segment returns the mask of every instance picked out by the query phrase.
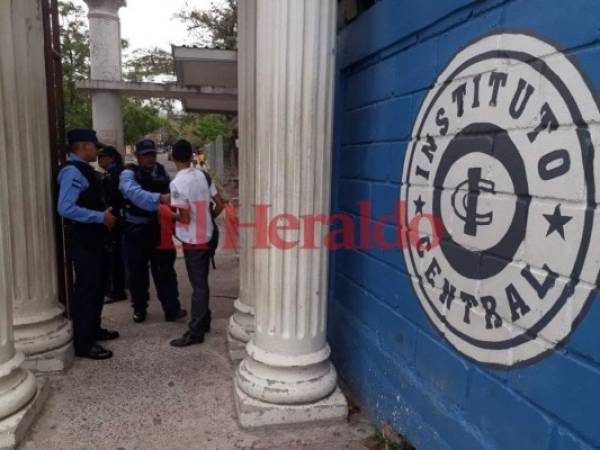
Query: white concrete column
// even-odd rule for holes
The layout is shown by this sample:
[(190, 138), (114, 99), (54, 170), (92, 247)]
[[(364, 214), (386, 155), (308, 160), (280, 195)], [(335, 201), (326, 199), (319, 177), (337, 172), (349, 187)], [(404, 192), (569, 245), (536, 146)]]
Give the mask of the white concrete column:
[[(328, 214), (330, 209), (331, 159), (336, 0), (257, 0), (257, 103), (256, 160), (258, 165), (256, 199), (258, 203), (271, 206), (271, 217), (284, 213), (297, 217)], [(337, 374), (329, 359), (330, 349), (326, 340), (326, 318), (328, 251), (322, 244), (327, 227), (317, 228), (315, 249), (303, 249), (298, 246), (285, 250), (272, 245), (268, 250), (255, 250), (255, 273), (256, 331), (247, 348), (248, 356), (240, 363), (236, 376), (236, 402), (239, 420), (246, 427), (346, 418), (347, 412), (346, 400), (337, 387)], [(279, 232), (279, 237), (291, 243), (304, 235), (304, 222), (286, 218), (277, 223), (289, 230)]]
[(214, 172), (215, 166), (216, 168), (215, 153), (215, 149), (214, 142), (210, 142), (212, 143), (207, 144), (205, 148), (206, 163), (207, 163), (209, 171)]
[(224, 144), (222, 136), (218, 136), (214, 141), (215, 151), (215, 161), (216, 165), (215, 170), (215, 176), (219, 182), (224, 183), (225, 174), (224, 151)]
[[(255, 157), (256, 123), (256, 0), (244, 0), (238, 4), (238, 70), (239, 152), (239, 202), (241, 206), (239, 213), (240, 222), (251, 223), (254, 217), (252, 205), (255, 201), (255, 172), (257, 165)], [(249, 228), (241, 228), (239, 232), (240, 254), (240, 296), (234, 303), (235, 311), (229, 321), (228, 344), (230, 357), (234, 361), (239, 361), (246, 356), (245, 346), (254, 333), (254, 304), (255, 300), (254, 287), (254, 252), (251, 248), (251, 234)]]
[[(39, 292), (43, 280), (47, 281), (46, 290), (56, 285), (56, 278), (50, 281), (47, 268), (33, 258), (34, 253), (47, 264), (56, 264), (45, 256), (53, 251), (51, 227), (52, 219), (46, 206), (50, 206), (48, 152), (48, 124), (35, 119), (38, 110), (42, 116), (47, 114), (43, 74), (44, 68), (43, 45), (40, 2), (36, 0), (0, 0), (0, 209), (2, 213), (0, 217), (0, 448), (14, 448), (43, 401), (34, 374), (23, 368), (24, 354), (15, 349), (13, 330), (13, 301), (24, 292)], [(22, 227), (48, 228), (50, 233), (31, 233), (24, 239)], [(29, 188), (30, 184), (46, 188), (44, 193), (41, 189), (35, 192)]]
[[(120, 20), (118, 10), (126, 5), (125, 0), (85, 0), (89, 8), (90, 48), (91, 80), (110, 81), (122, 81), (121, 41)], [(93, 125), (101, 142), (113, 145), (122, 152), (124, 151), (124, 138), (121, 100), (118, 93), (105, 91), (99, 91), (92, 94), (92, 103)]]
[(14, 83), (3, 98), (2, 107), (5, 118), (6, 133), (1, 144), (7, 153), (0, 165), (9, 198), (7, 204), (2, 209), (5, 213), (2, 219), (7, 221), (5, 233), (9, 233), (11, 245), (11, 276), (7, 281), (11, 286), (10, 294), (14, 310), (14, 334), (16, 347), (27, 356), (26, 367), (41, 371), (59, 371), (69, 367), (73, 359), (72, 330), (70, 321), (64, 317), (64, 309), (58, 300), (58, 279), (53, 218), (54, 204), (50, 188), (55, 181), (51, 179), (51, 170), (48, 146), (49, 132), (44, 64), (43, 26), (37, 0), (26, 0), (19, 6), (13, 6), (13, 15), (16, 19), (12, 29), (11, 40), (2, 43), (7, 49), (2, 51), (3, 69), (11, 67), (13, 73), (6, 72), (5, 84)]

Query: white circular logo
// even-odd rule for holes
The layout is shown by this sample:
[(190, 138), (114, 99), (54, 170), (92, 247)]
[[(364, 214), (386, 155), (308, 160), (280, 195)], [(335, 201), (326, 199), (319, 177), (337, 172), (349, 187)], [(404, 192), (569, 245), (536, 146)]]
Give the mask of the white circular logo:
[(404, 164), (402, 196), (406, 206), (405, 223), (412, 223), (411, 240), (417, 244), (405, 247), (404, 255), (418, 299), (432, 323), (460, 353), (478, 362), (499, 367), (513, 367), (533, 362), (567, 338), (584, 314), (598, 280), (600, 265), (600, 231), (594, 228), (599, 162), (594, 156), (594, 145), (600, 137), (597, 125), (600, 115), (594, 96), (580, 72), (566, 56), (548, 42), (523, 34), (504, 33), (486, 36), (458, 53), (437, 79), (425, 99), (416, 120)]

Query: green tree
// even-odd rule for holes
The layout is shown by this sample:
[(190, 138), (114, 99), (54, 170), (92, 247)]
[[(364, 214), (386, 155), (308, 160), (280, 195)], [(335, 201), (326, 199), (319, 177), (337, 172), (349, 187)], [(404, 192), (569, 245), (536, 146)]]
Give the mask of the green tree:
[(129, 81), (139, 82), (148, 81), (153, 81), (158, 77), (175, 75), (174, 64), (172, 54), (160, 48), (150, 48), (148, 49), (139, 49), (133, 50), (131, 54), (125, 63), (125, 79)]
[(202, 46), (228, 50), (237, 48), (237, 22), (238, 0), (227, 0), (222, 6), (212, 3), (209, 9), (205, 10), (201, 10), (186, 4), (186, 7), (176, 15), (186, 26), (187, 29), (196, 40), (195, 44)]
[(75, 86), (76, 81), (89, 79), (89, 35), (85, 20), (84, 9), (70, 1), (59, 1), (61, 47), (64, 78), (63, 90), (64, 90), (65, 124), (67, 129), (92, 126), (91, 102), (89, 98), (78, 91)]
[[(91, 99), (76, 89), (75, 83), (80, 80), (85, 80), (90, 78), (89, 32), (85, 20), (85, 10), (70, 0), (59, 1), (63, 71), (64, 75), (64, 98), (65, 124), (66, 128), (92, 127)], [(122, 98), (125, 144), (131, 144), (140, 138), (157, 130), (164, 124), (164, 120), (160, 117), (160, 101), (143, 101), (138, 99)], [(128, 70), (125, 75), (126, 80), (130, 75), (132, 80), (141, 80), (147, 77), (173, 73), (173, 66), (170, 54), (159, 49), (135, 50), (132, 57), (125, 65)], [(123, 47), (127, 49), (128, 43), (123, 40)]]
[[(229, 50), (237, 49), (237, 26), (238, 0), (227, 0), (221, 4), (212, 3), (208, 9), (202, 10), (192, 7), (187, 4), (185, 8), (176, 15), (185, 25), (187, 29), (195, 40), (193, 44), (206, 47)], [(217, 136), (221, 135), (226, 139), (231, 137), (231, 130), (226, 116), (218, 114), (207, 114), (203, 115), (189, 115), (185, 120), (181, 121), (180, 128), (181, 135), (190, 136), (199, 141), (198, 144), (203, 144), (214, 140)]]
[(163, 126), (160, 130), (164, 143), (170, 145), (174, 144), (177, 140), (182, 138), (186, 139), (196, 146), (203, 144), (203, 140), (192, 134), (192, 130), (190, 124), (199, 118), (196, 114), (184, 114), (176, 115), (174, 114), (167, 117)]
[(186, 134), (190, 134), (199, 138), (205, 143), (213, 141), (219, 136), (223, 136), (224, 138), (228, 138), (230, 134), (230, 129), (226, 117), (220, 114), (207, 114), (203, 115), (197, 115), (183, 130)]
[[(175, 74), (174, 61), (171, 53), (157, 47), (153, 48), (136, 49), (131, 52), (124, 64), (124, 78), (126, 81), (139, 82), (160, 82), (166, 79), (170, 81), (175, 79)], [(160, 111), (165, 111), (170, 115), (175, 112), (175, 108), (176, 100), (165, 98), (155, 98), (147, 100), (145, 104), (150, 104)]]
[(163, 137), (163, 141), (168, 144), (173, 144), (178, 138), (185, 138), (197, 146), (213, 141), (219, 136), (226, 138), (230, 137), (231, 133), (226, 116), (218, 114), (206, 114), (202, 115), (196, 114), (185, 114), (181, 115), (172, 115), (163, 120), (163, 125), (160, 130)]
[(161, 118), (159, 114), (159, 110), (153, 106), (138, 99), (126, 98), (122, 98), (123, 114), (123, 120), (125, 139), (125, 144), (133, 144), (145, 136), (155, 132), (165, 125), (165, 119)]
[[(143, 100), (131, 98), (122, 98), (125, 144), (132, 144), (144, 136), (160, 131), (167, 142), (172, 143), (179, 137), (186, 137), (197, 145), (209, 142), (221, 135), (227, 138), (231, 133), (226, 116), (215, 114), (199, 115), (195, 114), (175, 115), (173, 99), (159, 99)], [(65, 119), (67, 129), (78, 127), (92, 127), (91, 101), (88, 96), (81, 94), (75, 87), (76, 81), (90, 79), (89, 42), (89, 34), (85, 19), (85, 11), (70, 0), (61, 0), (59, 4), (61, 20), (61, 34), (64, 82)], [(220, 48), (236, 48), (236, 36), (237, 0), (228, 0), (225, 6), (221, 8), (214, 5), (207, 11), (200, 11), (189, 8), (179, 16), (188, 24), (188, 29), (204, 33), (212, 46)], [(174, 76), (174, 63), (171, 54), (159, 48), (134, 49), (124, 63), (124, 79), (128, 81), (153, 81), (161, 78)], [(169, 113), (167, 118), (161, 117), (161, 110)], [(123, 40), (123, 48), (128, 48), (128, 43)]]

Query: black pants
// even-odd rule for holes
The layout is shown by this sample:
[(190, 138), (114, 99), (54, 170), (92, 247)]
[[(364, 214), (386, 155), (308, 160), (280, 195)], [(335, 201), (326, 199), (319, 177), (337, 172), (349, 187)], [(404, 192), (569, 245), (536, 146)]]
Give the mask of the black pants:
[(75, 278), (71, 306), (74, 334), (74, 342), (75, 350), (79, 352), (87, 352), (95, 342), (100, 329), (105, 287), (105, 264), (106, 258), (104, 241), (92, 242), (77, 238), (69, 238), (69, 253), (74, 266)]
[(174, 266), (176, 259), (176, 250), (157, 250), (158, 243), (156, 238), (157, 234), (154, 225), (136, 225), (128, 223), (125, 229), (125, 246), (128, 274), (129, 288), (131, 293), (133, 310), (140, 313), (147, 309), (149, 298), (149, 265), (159, 299), (162, 305), (166, 318), (176, 315), (180, 308), (177, 279)]
[(188, 276), (193, 289), (192, 296), (191, 319), (189, 325), (189, 332), (195, 335), (203, 334), (203, 320), (208, 312), (209, 308), (209, 291), (208, 278), (210, 262), (209, 251), (205, 249), (201, 249), (190, 247), (184, 247), (184, 255)]
[(106, 295), (113, 298), (123, 297), (125, 294), (126, 281), (125, 274), (125, 269), (123, 245), (123, 230), (121, 226), (117, 226), (112, 231), (109, 236), (107, 243), (107, 251), (108, 265), (106, 285)]

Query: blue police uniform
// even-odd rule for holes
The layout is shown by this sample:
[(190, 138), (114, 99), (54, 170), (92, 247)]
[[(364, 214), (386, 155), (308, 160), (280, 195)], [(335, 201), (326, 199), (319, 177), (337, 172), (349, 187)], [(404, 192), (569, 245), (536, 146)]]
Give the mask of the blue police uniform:
[[(181, 317), (186, 313), (181, 310), (175, 269), (176, 253), (174, 249), (160, 249), (160, 226), (157, 216), (161, 194), (169, 193), (170, 178), (162, 165), (158, 163), (150, 170), (146, 170), (136, 165), (127, 165), (121, 173), (119, 187), (125, 201), (124, 209), (125, 231), (125, 248), (127, 259), (128, 278), (134, 312), (134, 321), (139, 322), (145, 321), (149, 298), (149, 266), (164, 313), (166, 321), (172, 321)], [(153, 141), (147, 139), (136, 143), (136, 155), (142, 155), (146, 153), (156, 153), (156, 147)]]
[[(109, 233), (106, 246), (107, 250), (108, 266), (106, 271), (107, 277), (105, 284), (106, 288), (105, 304), (126, 300), (127, 296), (125, 290), (126, 286), (126, 282), (123, 245), (123, 228), (120, 220), (119, 222)], [(112, 157), (113, 161), (106, 169), (102, 180), (104, 197), (113, 214), (120, 219), (122, 218), (123, 202), (123, 198), (119, 188), (119, 183), (120, 175), (123, 169), (123, 161), (121, 156), (115, 148), (111, 146), (106, 146), (99, 151), (99, 157)]]
[[(58, 175), (59, 190), (58, 207), (58, 213), (64, 218), (79, 223), (94, 224), (103, 224), (104, 216), (103, 211), (97, 211), (81, 207), (77, 205), (80, 194), (88, 189), (90, 185), (87, 179), (75, 164), (64, 165)], [(78, 162), (82, 164), (87, 164), (76, 155), (71, 153), (66, 160), (69, 162)]]
[[(59, 193), (57, 208), (58, 212), (65, 220), (65, 225), (69, 255), (73, 263), (75, 275), (71, 308), (74, 332), (74, 343), (76, 354), (102, 360), (112, 356), (111, 352), (97, 345), (96, 341), (111, 333), (101, 328), (101, 317), (103, 304), (105, 275), (104, 270), (105, 252), (104, 245), (108, 229), (104, 225), (104, 213), (105, 207), (100, 176), (91, 165), (71, 153), (58, 174)], [(97, 143), (96, 133), (92, 130), (77, 129), (69, 131), (68, 138), (70, 143), (85, 142)]]

